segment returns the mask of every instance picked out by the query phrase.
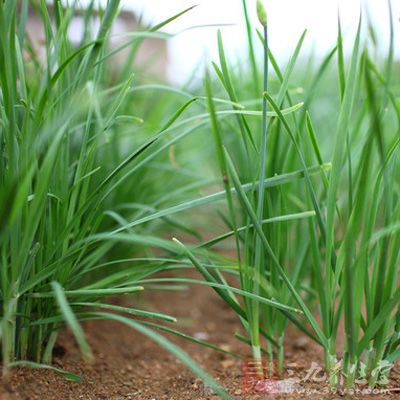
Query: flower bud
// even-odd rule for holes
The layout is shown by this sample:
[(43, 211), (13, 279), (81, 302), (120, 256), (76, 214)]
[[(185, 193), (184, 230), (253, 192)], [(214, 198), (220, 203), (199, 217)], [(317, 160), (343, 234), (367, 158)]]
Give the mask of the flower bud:
[(265, 27), (266, 27), (267, 23), (267, 17), (266, 10), (262, 1), (263, 0), (257, 0), (257, 12), (258, 18), (261, 24)]

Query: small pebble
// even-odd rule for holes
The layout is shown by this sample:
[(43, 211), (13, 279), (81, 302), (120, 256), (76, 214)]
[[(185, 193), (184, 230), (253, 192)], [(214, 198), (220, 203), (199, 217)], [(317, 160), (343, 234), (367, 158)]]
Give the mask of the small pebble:
[(293, 342), (293, 346), (295, 349), (302, 350), (306, 350), (308, 347), (308, 339), (303, 337), (301, 337), (297, 339)]

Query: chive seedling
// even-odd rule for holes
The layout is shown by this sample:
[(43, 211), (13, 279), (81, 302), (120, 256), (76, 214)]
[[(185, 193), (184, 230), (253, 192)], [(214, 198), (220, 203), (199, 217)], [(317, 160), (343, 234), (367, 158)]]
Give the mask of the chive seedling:
[[(268, 53), (266, 15), (265, 9), (258, 2), (258, 14), (263, 27), (264, 38), (264, 86), (258, 89), (263, 110), (259, 113), (261, 125), (260, 143), (256, 148), (252, 146), (253, 141), (249, 141), (250, 123), (246, 120), (246, 110), (237, 111), (242, 115), (236, 118), (238, 132), (243, 146), (234, 147), (235, 153), (240, 159), (248, 160), (245, 165), (239, 163), (242, 170), (238, 173), (229, 153), (225, 150), (233, 140), (236, 145), (235, 138), (226, 139), (222, 134), (223, 121), (219, 121), (219, 115), (214, 104), (213, 87), (207, 74), (206, 79), (206, 88), (211, 124), (219, 166), (228, 206), (228, 217), (223, 217), (232, 230), (230, 234), (221, 236), (225, 238), (233, 236), (236, 250), (238, 267), (238, 277), (243, 298), (242, 308), (231, 286), (221, 291), (221, 285), (226, 285), (226, 279), (218, 269), (210, 269), (205, 266), (211, 264), (204, 253), (200, 253), (200, 259), (185, 247), (190, 260), (208, 282), (238, 315), (248, 336), (242, 339), (251, 344), (253, 358), (260, 361), (263, 349), (260, 339), (265, 338), (267, 342), (267, 350), (270, 360), (277, 352), (279, 373), (283, 372), (283, 339), (287, 318), (296, 319), (285, 307), (285, 302), (293, 301), (288, 293), (293, 295), (295, 305), (300, 313), (305, 313), (310, 320), (320, 336), (324, 338), (312, 316), (310, 311), (297, 292), (281, 263), (271, 244), (270, 239), (275, 243), (274, 235), (265, 233), (265, 226), (273, 226), (275, 221), (277, 226), (272, 232), (279, 232), (279, 221), (298, 219), (314, 217), (315, 213), (307, 211), (298, 213), (297, 217), (281, 216), (265, 209), (265, 204), (272, 202), (272, 195), (265, 196), (266, 182), (275, 178), (279, 181), (283, 175), (272, 178), (266, 178), (269, 165), (267, 154), (267, 147), (269, 120), (278, 117), (283, 118), (283, 113), (288, 114), (278, 109), (268, 112), (266, 92), (268, 88)], [(230, 100), (237, 102), (236, 88), (225, 55), (220, 32), (218, 38), (221, 67), (213, 65)], [(201, 244), (200, 248), (217, 244), (221, 239), (216, 238), (208, 243)], [(239, 177), (248, 177), (252, 180), (248, 183), (242, 184)], [(282, 210), (279, 200), (274, 206), (274, 211), (278, 212)], [(307, 177), (311, 170), (306, 165), (302, 175)], [(304, 260), (296, 265), (297, 276)], [(301, 105), (292, 107), (292, 113), (301, 108)], [(239, 202), (241, 214), (237, 215), (236, 206)], [(286, 91), (282, 91), (280, 104)], [(270, 300), (278, 300), (279, 306)], [(229, 124), (229, 129), (235, 129), (233, 125)], [(243, 226), (237, 226), (240, 219)], [(236, 200), (231, 194), (236, 193)], [(279, 183), (277, 192), (281, 191)]]
[[(122, 49), (110, 49), (110, 31), (120, 9), (120, 0), (109, 0), (102, 12), (96, 12), (93, 4), (83, 10), (85, 25), (78, 48), (70, 41), (68, 33), (77, 10), (75, 6), (61, 6), (61, 2), (55, 0), (53, 8), (44, 1), (36, 2), (7, 0), (0, 3), (0, 316), (2, 371), (5, 376), (11, 368), (23, 365), (30, 367), (51, 369), (69, 379), (79, 381), (79, 377), (51, 366), (52, 354), (60, 329), (67, 325), (73, 334), (85, 360), (92, 361), (93, 355), (80, 322), (89, 319), (114, 319), (145, 334), (174, 354), (197, 374), (223, 398), (229, 398), (218, 384), (193, 362), (188, 355), (152, 329), (159, 327), (159, 322), (173, 323), (177, 320), (171, 316), (130, 307), (116, 306), (105, 301), (109, 296), (133, 294), (145, 288), (137, 282), (163, 269), (170, 260), (137, 256), (165, 244), (160, 237), (163, 228), (172, 226), (186, 232), (192, 232), (187, 226), (157, 214), (161, 206), (173, 213), (173, 202), (184, 201), (194, 190), (190, 168), (181, 170), (172, 177), (168, 173), (170, 165), (166, 150), (204, 124), (204, 119), (181, 117), (187, 110), (197, 105), (197, 96), (183, 100), (175, 98), (157, 105), (152, 96), (162, 99), (156, 88), (146, 93), (133, 93), (138, 84), (136, 75), (123, 76), (111, 57)], [(36, 53), (37, 43), (33, 43), (27, 32), (28, 6), (41, 22), (46, 37), (42, 56)], [(149, 29), (133, 33), (123, 47), (135, 46), (146, 37), (152, 37), (159, 28), (188, 12), (190, 8)], [(100, 23), (97, 34), (89, 28), (95, 20)], [(145, 121), (132, 114), (132, 110), (147, 116)], [(161, 326), (166, 332), (181, 335), (178, 331)], [(122, 65), (122, 70), (132, 70), (132, 62), (129, 67)], [(114, 312), (123, 312), (129, 316), (122, 317)], [(177, 157), (189, 154), (186, 150)]]
[[(230, 100), (245, 105), (261, 105), (262, 128), (260, 137), (255, 121), (251, 121), (243, 110), (235, 120), (224, 119), (215, 107), (212, 82), (207, 78), (210, 117), (219, 159), (224, 162), (225, 195), (230, 197), (228, 216), (222, 215), (229, 231), (200, 245), (198, 250), (218, 245), (223, 240), (233, 237), (238, 264), (211, 253), (199, 253), (203, 267), (218, 270), (205, 278), (223, 285), (226, 280), (221, 271), (236, 276), (243, 291), (301, 309), (302, 314), (292, 313), (244, 295), (242, 309), (232, 299), (229, 286), (220, 294), (240, 316), (246, 335), (238, 334), (238, 338), (251, 345), (253, 357), (259, 359), (264, 350), (270, 359), (277, 354), (279, 370), (283, 364), (283, 338), (288, 322), (322, 346), (330, 385), (336, 387), (344, 377), (346, 388), (352, 388), (359, 377), (367, 378), (371, 387), (387, 382), (392, 363), (399, 358), (399, 320), (398, 304), (400, 292), (397, 286), (399, 258), (399, 200), (398, 160), (400, 115), (396, 101), (397, 91), (392, 72), (394, 42), (392, 13), (389, 5), (391, 23), (389, 53), (384, 62), (373, 60), (368, 51), (361, 48), (362, 22), (358, 27), (349, 66), (344, 57), (341, 28), (339, 19), (337, 44), (322, 61), (313, 77), (310, 69), (297, 71), (296, 80), (305, 75), (298, 92), (293, 76), (305, 35), (301, 36), (286, 69), (282, 72), (268, 45), (266, 12), (261, 2), (257, 1), (257, 13), (263, 29), (258, 34), (264, 49), (264, 94), (260, 100), (253, 100), (253, 79), (242, 81), (243, 72), (229, 68), (220, 32), (218, 38), (221, 67), (214, 65), (217, 76)], [(273, 188), (265, 186), (270, 176), (282, 177), (286, 172), (300, 168), (304, 172), (301, 178)], [(285, 225), (276, 221), (294, 207), (316, 218), (295, 218)], [(269, 79), (277, 94), (272, 95), (266, 84), (269, 64), (275, 69), (276, 81)], [(294, 106), (296, 100), (302, 101), (304, 108), (284, 115), (281, 108)], [(337, 55), (337, 81), (332, 76), (332, 60)], [(312, 174), (310, 166), (316, 163), (321, 166), (320, 173)], [(252, 137), (257, 145), (253, 147), (245, 140)], [(336, 94), (339, 99), (338, 106), (332, 101)], [(261, 345), (262, 338), (266, 338), (266, 349)], [(332, 163), (323, 164), (325, 158), (332, 159)]]

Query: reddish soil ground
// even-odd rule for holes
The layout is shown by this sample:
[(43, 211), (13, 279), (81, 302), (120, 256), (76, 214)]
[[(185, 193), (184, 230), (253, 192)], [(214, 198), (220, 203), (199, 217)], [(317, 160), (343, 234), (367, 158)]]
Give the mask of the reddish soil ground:
[[(91, 365), (85, 365), (82, 361), (78, 350), (70, 333), (65, 330), (60, 336), (54, 358), (54, 366), (79, 374), (83, 377), (83, 384), (71, 383), (51, 371), (22, 368), (16, 369), (8, 380), (0, 385), (0, 400), (98, 400), (153, 400), (219, 399), (216, 395), (171, 355), (147, 338), (133, 330), (115, 322), (103, 321), (94, 321), (83, 324), (95, 355), (95, 362)], [(247, 347), (232, 336), (240, 327), (237, 317), (208, 287), (195, 287), (187, 292), (162, 292), (148, 291), (139, 302), (150, 309), (171, 314), (179, 318), (179, 329), (247, 357), (249, 351)], [(369, 396), (362, 395), (324, 394), (327, 388), (324, 382), (320, 382), (321, 373), (304, 382), (300, 382), (297, 387), (309, 392), (290, 394), (245, 394), (243, 388), (242, 361), (229, 356), (184, 340), (169, 337), (186, 351), (227, 389), (233, 398), (257, 400), (262, 399), (364, 399)], [(319, 347), (305, 338), (289, 333), (285, 352), (286, 360), (286, 375), (292, 370), (295, 377), (303, 378), (307, 375), (312, 362), (321, 363), (321, 351)], [(396, 365), (391, 376), (390, 388), (400, 387), (400, 369)], [(400, 393), (372, 395), (372, 399), (391, 399), (400, 398)], [(122, 302), (138, 306), (138, 297), (134, 299), (125, 298)]]

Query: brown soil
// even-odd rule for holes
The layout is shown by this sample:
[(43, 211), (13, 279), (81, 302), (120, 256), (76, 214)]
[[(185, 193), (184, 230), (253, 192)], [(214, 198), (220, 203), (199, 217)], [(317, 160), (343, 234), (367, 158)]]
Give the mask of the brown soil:
[[(132, 400), (187, 399), (219, 399), (208, 388), (172, 356), (150, 340), (130, 328), (108, 321), (91, 321), (84, 325), (95, 355), (95, 362), (91, 365), (85, 365), (82, 361), (78, 350), (70, 333), (66, 331), (61, 333), (54, 358), (54, 366), (79, 374), (84, 378), (82, 384), (68, 382), (52, 371), (23, 368), (16, 369), (8, 380), (0, 385), (0, 400), (68, 400), (95, 400), (100, 399), (111, 400), (134, 399)], [(245, 358), (248, 354), (248, 346), (243, 344), (232, 336), (240, 327), (237, 317), (209, 288), (198, 286), (187, 292), (164, 292), (148, 291), (139, 302), (145, 304), (147, 308), (171, 314), (179, 318), (179, 329), (240, 354)], [(325, 383), (317, 381), (319, 376), (306, 382), (300, 382), (298, 387), (309, 390), (319, 390), (316, 394), (304, 393), (274, 395), (270, 394), (245, 394), (243, 390), (242, 361), (215, 351), (184, 340), (169, 337), (186, 351), (237, 399), (340, 399), (349, 398), (360, 399), (368, 396), (355, 396), (335, 394), (324, 395), (322, 390), (327, 390)], [(310, 341), (295, 334), (289, 333), (285, 352), (286, 360), (286, 376), (291, 369), (296, 377), (305, 378), (312, 361), (321, 363), (321, 349)], [(391, 375), (390, 387), (400, 387), (400, 370), (397, 365)], [(400, 398), (400, 394), (374, 395), (373, 399), (389, 399)], [(138, 300), (124, 298), (123, 302), (138, 305)]]

